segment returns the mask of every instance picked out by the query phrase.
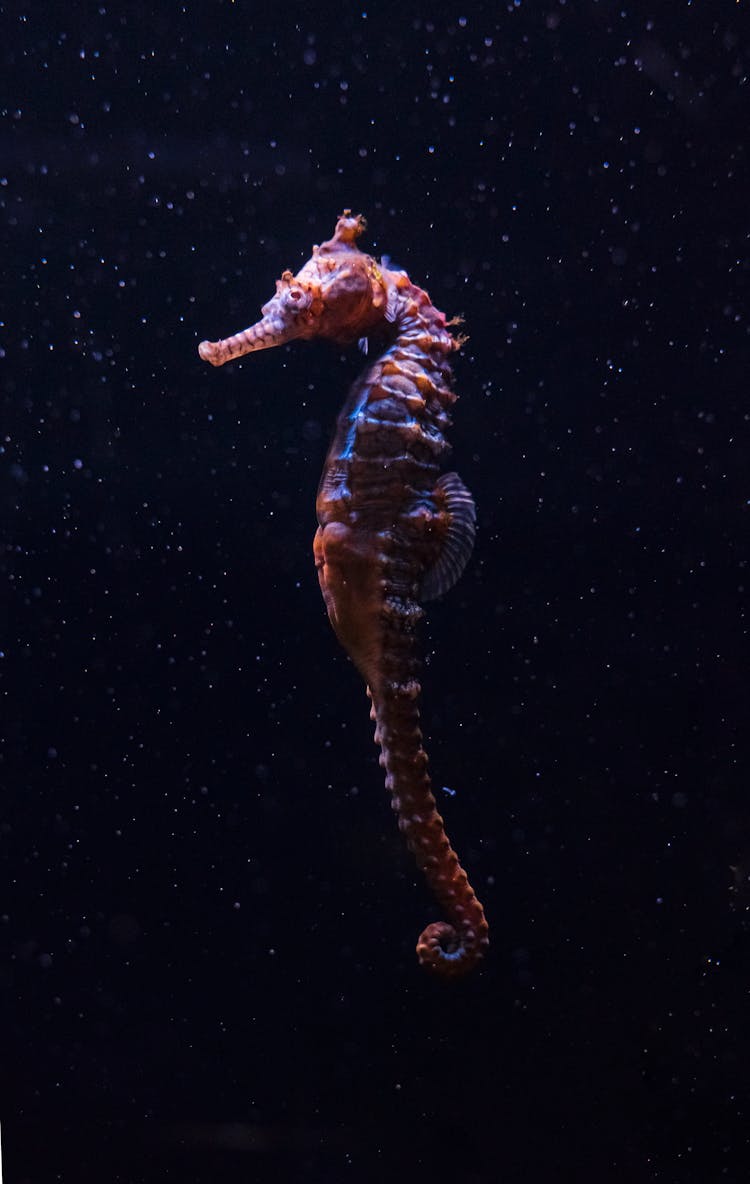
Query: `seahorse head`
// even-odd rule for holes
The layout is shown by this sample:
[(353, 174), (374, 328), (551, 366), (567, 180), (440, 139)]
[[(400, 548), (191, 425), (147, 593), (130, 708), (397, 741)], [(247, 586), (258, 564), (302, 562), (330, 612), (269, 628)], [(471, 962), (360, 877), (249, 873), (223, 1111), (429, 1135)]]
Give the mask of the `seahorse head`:
[(365, 227), (365, 219), (346, 210), (338, 219), (332, 239), (313, 248), (313, 254), (296, 275), (286, 270), (276, 282), (276, 293), (262, 308), (262, 319), (236, 335), (216, 342), (203, 342), (199, 347), (199, 356), (217, 366), (250, 352), (279, 345), (296, 338), (307, 339), (321, 337), (343, 344), (351, 343), (369, 335), (381, 324), (390, 319), (389, 304), (392, 300), (391, 282), (374, 259), (359, 250), (355, 242)]

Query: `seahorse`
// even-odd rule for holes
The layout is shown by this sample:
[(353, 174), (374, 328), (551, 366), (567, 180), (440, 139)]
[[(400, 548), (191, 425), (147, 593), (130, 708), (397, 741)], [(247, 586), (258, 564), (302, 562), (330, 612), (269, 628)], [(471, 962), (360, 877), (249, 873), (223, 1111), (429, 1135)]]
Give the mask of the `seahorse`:
[(445, 979), (461, 975), (476, 967), (489, 943), (485, 913), (449, 841), (432, 792), (420, 726), (420, 665), (415, 641), (423, 603), (448, 591), (461, 575), (474, 545), (476, 515), (473, 499), (456, 473), (439, 473), (449, 448), (445, 438), (455, 397), (449, 358), (465, 339), (450, 333), (452, 325), (405, 273), (362, 253), (356, 241), (365, 229), (364, 217), (343, 211), (332, 238), (318, 246), (296, 276), (285, 270), (258, 323), (224, 340), (200, 343), (199, 356), (216, 367), (249, 353), (299, 339), (324, 338), (341, 345), (378, 343), (382, 350), (354, 384), (340, 414), (319, 485), (314, 557), (322, 593), (333, 630), (365, 680), (387, 789), (402, 833), (447, 919), (426, 925), (415, 947), (420, 964)]

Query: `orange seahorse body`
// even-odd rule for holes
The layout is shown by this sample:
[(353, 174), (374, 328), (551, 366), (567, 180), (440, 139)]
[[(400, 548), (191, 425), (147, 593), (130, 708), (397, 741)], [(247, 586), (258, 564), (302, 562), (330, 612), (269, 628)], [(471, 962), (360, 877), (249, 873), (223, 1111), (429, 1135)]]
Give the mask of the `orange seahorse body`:
[(459, 344), (425, 292), (411, 283), (405, 273), (382, 266), (355, 245), (365, 220), (346, 211), (339, 219), (332, 239), (318, 247), (296, 277), (286, 270), (258, 323), (228, 339), (200, 344), (199, 356), (217, 366), (252, 351), (275, 346), (295, 338), (325, 337), (343, 345), (372, 337), (386, 348), (353, 385), (340, 416), (319, 487), (314, 555), (321, 588), (333, 628), (367, 683), (386, 782), (400, 829), (448, 920), (429, 924), (416, 943), (419, 962), (443, 977), (458, 976), (475, 967), (488, 944), (488, 926), (481, 906), (449, 842), (432, 793), (419, 722), (419, 662), (415, 646), (416, 627), (423, 614), (421, 603), (448, 590), (461, 574), (472, 550), (475, 530), (474, 502), (456, 473), (438, 473), (449, 448), (444, 436), (454, 398), (449, 358)]

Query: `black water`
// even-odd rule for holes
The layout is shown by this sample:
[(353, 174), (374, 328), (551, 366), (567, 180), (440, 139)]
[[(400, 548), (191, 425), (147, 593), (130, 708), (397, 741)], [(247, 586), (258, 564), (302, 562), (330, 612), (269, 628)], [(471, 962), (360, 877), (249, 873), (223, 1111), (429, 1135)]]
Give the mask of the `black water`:
[[(4, 14), (0, 156), (5, 243), (0, 484), (2, 502), (0, 924), (1, 1134), (7, 1182), (185, 1180), (744, 1181), (748, 1177), (750, 935), (746, 607), (748, 577), (748, 47), (746, 5), (534, 5), (312, 8), (303, 17), (250, 4), (34, 6)], [(444, 988), (419, 972), (412, 946), (434, 909), (400, 842), (381, 782), (363, 688), (329, 631), (311, 560), (316, 485), (335, 415), (362, 358), (300, 344), (213, 372), (197, 359), (197, 342), (250, 324), (283, 268), (300, 266), (346, 205), (368, 215), (368, 250), (389, 255), (450, 314), (463, 313), (470, 339), (457, 361), (455, 463), (479, 504), (479, 545), (461, 584), (429, 613), (424, 724), (441, 806), (491, 923), (491, 957), (475, 978)]]

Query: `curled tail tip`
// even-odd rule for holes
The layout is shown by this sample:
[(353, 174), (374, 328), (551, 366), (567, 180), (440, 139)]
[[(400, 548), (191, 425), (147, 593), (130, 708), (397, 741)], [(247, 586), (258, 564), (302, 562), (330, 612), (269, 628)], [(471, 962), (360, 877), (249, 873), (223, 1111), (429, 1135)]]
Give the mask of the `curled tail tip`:
[(452, 925), (444, 922), (436, 922), (427, 926), (420, 936), (416, 948), (418, 960), (425, 969), (442, 978), (456, 978), (468, 974), (480, 963), (489, 944), (485, 927), (484, 932), (480, 934), (473, 931), (460, 935)]

